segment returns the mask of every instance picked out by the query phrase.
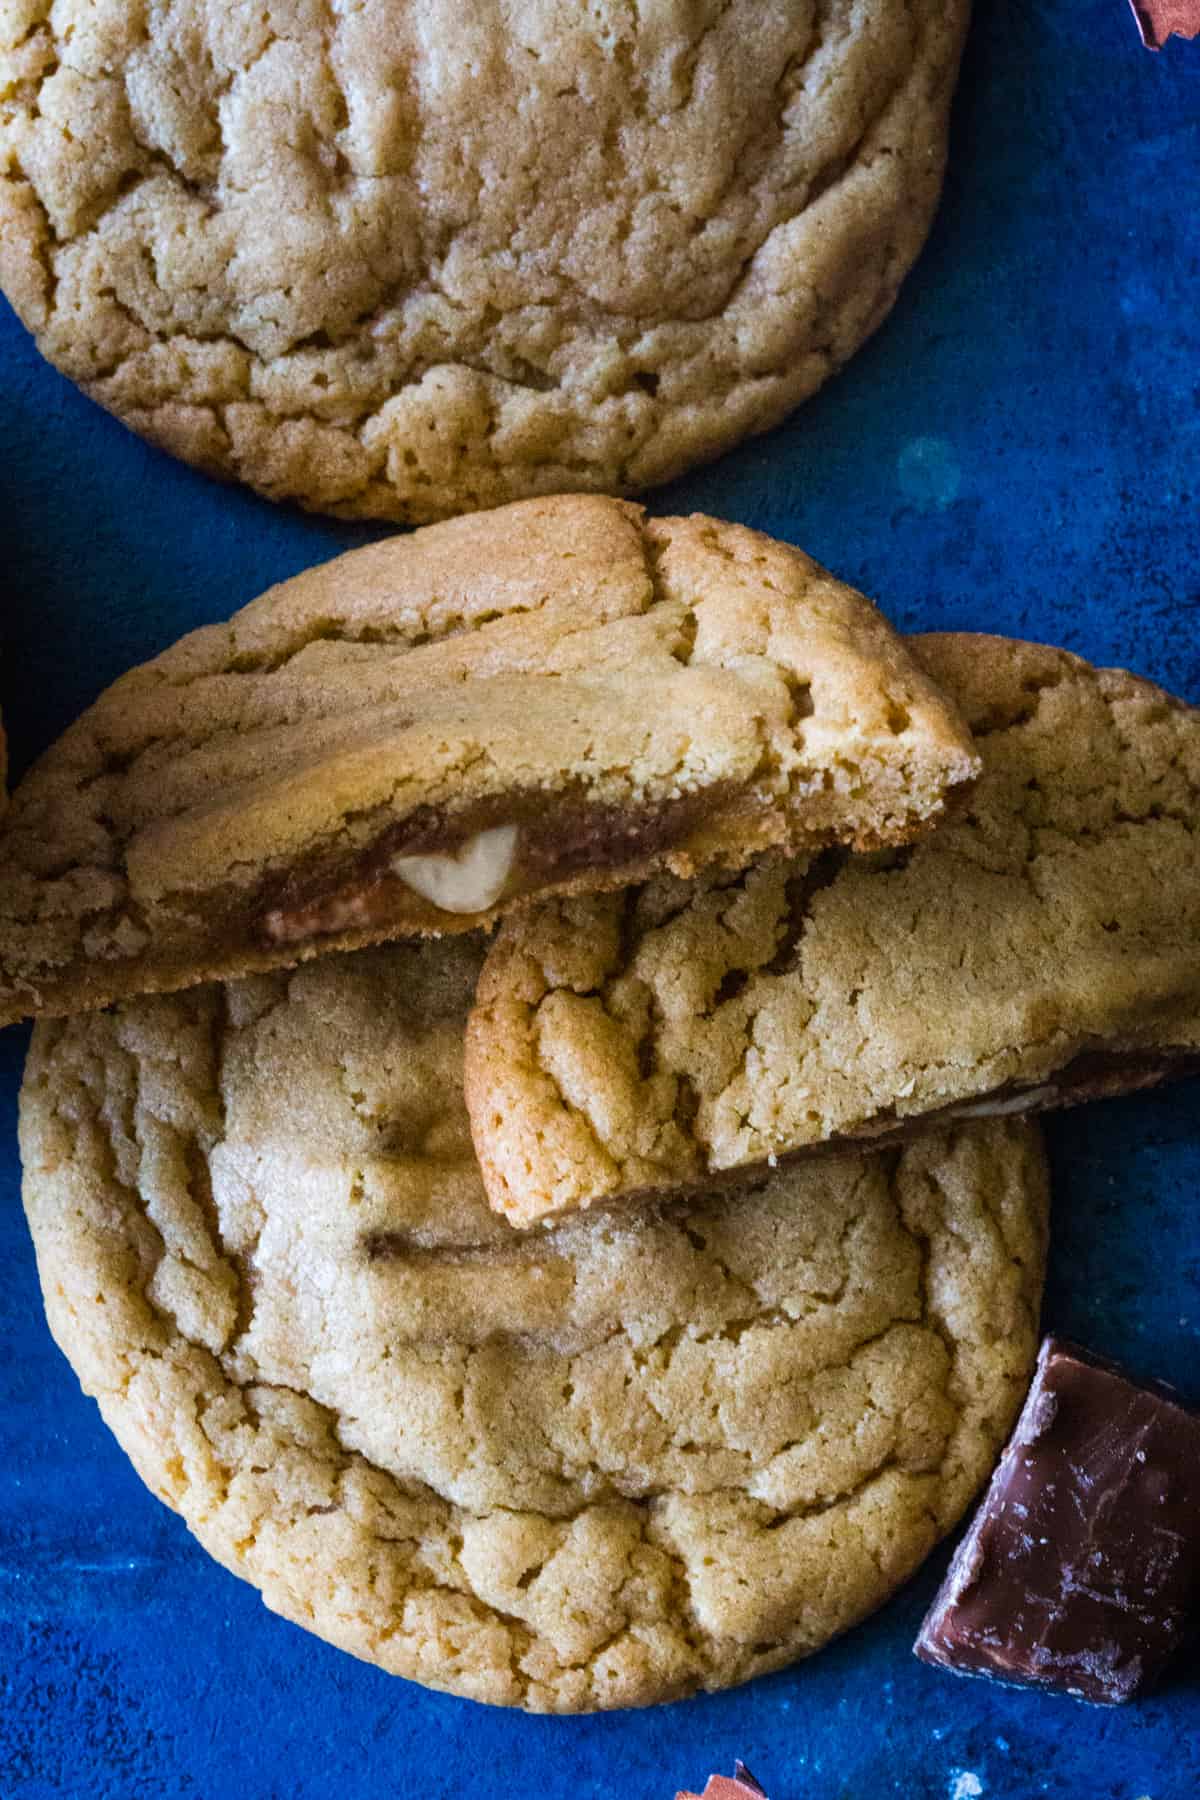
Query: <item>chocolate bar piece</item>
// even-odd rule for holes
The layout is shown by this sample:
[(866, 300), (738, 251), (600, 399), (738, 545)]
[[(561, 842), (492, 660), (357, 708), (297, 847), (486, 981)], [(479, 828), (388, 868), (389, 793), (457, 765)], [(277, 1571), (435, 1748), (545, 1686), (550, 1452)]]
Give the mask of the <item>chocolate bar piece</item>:
[(741, 1760), (735, 1762), (735, 1774), (732, 1778), (716, 1774), (710, 1775), (702, 1795), (698, 1796), (688, 1791), (679, 1791), (676, 1795), (676, 1800), (767, 1800), (764, 1790)]
[(957, 1672), (1049, 1687), (1098, 1704), (1121, 1704), (1143, 1691), (1196, 1627), (1200, 1609), (1200, 1418), (1161, 1389), (1137, 1385), (1114, 1366), (1059, 1340), (1048, 1338), (1015, 1432), (914, 1646), (919, 1658)]

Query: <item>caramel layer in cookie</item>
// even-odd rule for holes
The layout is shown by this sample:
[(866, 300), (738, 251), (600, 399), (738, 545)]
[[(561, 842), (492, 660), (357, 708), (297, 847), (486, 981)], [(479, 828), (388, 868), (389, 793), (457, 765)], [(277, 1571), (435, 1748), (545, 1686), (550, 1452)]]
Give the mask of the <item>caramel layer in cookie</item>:
[(462, 1099), (462, 1036), (483, 946), (464, 937), (324, 958), (299, 970), (138, 1000), (36, 1029), (21, 1102), (24, 1188), (51, 1328), (144, 1478), (225, 1565), (256, 1585), (274, 1610), (390, 1671), (491, 1703), (562, 1712), (639, 1705), (739, 1682), (812, 1652), (882, 1602), (954, 1524), (993, 1464), (1029, 1380), (1045, 1256), (1048, 1183), (1036, 1127), (1006, 1118), (955, 1125), (900, 1150), (824, 1159), (735, 1189), (519, 1233), (486, 1206)]
[[(349, 929), (419, 932), (437, 929), (444, 914), (478, 915), (585, 874), (621, 885), (666, 853), (682, 863), (693, 843), (702, 857), (707, 820), (716, 806), (729, 808), (731, 796), (712, 790), (650, 808), (620, 809), (571, 800), (570, 795), (513, 795), (474, 809), (467, 817), (439, 820), (425, 816), (400, 822), (355, 860), (291, 874), (260, 920), (263, 939), (276, 944), (298, 943)], [(752, 842), (758, 821), (746, 817), (746, 838)]]
[(638, 508), (603, 498), (560, 498), (479, 514), (354, 552), (276, 588), (226, 624), (198, 632), (116, 684), (42, 760), (17, 791), (0, 837), (0, 1019), (94, 1007), (131, 992), (160, 991), (401, 935), (469, 930), (534, 897), (590, 892), (670, 872), (741, 866), (768, 848), (906, 843), (928, 829), (979, 769), (966, 727), (873, 606), (793, 548), (704, 517), (647, 522)]
[(466, 1083), (475, 1137), (492, 1203), (520, 1224), (594, 1200), (694, 1185), (782, 1158), (854, 1142), (898, 1139), (928, 1119), (1057, 1106), (1191, 1072), (1200, 1056), (1200, 713), (1125, 673), (1096, 670), (1066, 653), (987, 637), (949, 636), (913, 640), (919, 658), (958, 702), (975, 730), (985, 770), (966, 802), (923, 844), (875, 856), (768, 857), (735, 877), (711, 872), (691, 887), (664, 879), (624, 895), (535, 907), (506, 923), (488, 957), (469, 1033)]
[[(829, 1139), (831, 1150), (862, 1146), (866, 1141), (878, 1149), (909, 1141), (925, 1130), (963, 1120), (1019, 1116), (1147, 1090), (1166, 1082), (1200, 1074), (1200, 1046), (1192, 1050), (1183, 1048), (1155, 1052), (1115, 1049), (1082, 1053), (1054, 1073), (1052, 1081), (1006, 1084), (975, 1100), (953, 1103), (917, 1117), (898, 1120), (891, 1108), (852, 1131)], [(809, 1149), (788, 1154), (792, 1157), (810, 1154)]]

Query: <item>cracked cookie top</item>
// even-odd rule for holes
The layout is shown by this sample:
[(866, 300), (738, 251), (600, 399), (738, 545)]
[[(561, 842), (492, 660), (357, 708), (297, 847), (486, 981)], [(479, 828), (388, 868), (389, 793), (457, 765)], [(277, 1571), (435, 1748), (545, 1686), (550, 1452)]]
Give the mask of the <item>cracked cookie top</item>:
[(923, 240), (941, 185), (948, 109), (967, 12), (966, 0), (603, 0), (583, 8), (468, 0), (369, 0), (350, 8), (303, 0), (11, 0), (0, 16), (0, 282), (47, 357), (132, 428), (195, 465), (327, 512), (420, 522), (525, 496), (574, 488), (632, 491), (663, 480), (775, 421), (822, 382), (884, 317)]
[(467, 930), (538, 894), (589, 891), (671, 869), (684, 875), (715, 861), (737, 867), (770, 845), (903, 842), (929, 826), (978, 765), (964, 725), (873, 606), (795, 550), (743, 528), (700, 517), (646, 522), (635, 505), (597, 497), (555, 497), (445, 523), (350, 553), (274, 589), (225, 624), (202, 629), (116, 682), (19, 785), (0, 835), (0, 1021), (29, 1012), (66, 1012), (406, 934)]
[(955, 1522), (998, 1455), (1031, 1370), (1044, 1255), (1046, 1179), (1035, 1128), (1008, 1120), (964, 1125), (891, 1153), (835, 1159), (729, 1194), (637, 1213), (591, 1214), (537, 1235), (515, 1232), (486, 1206), (460, 1091), (462, 1030), (481, 952), (470, 940), (374, 950), (37, 1027), (21, 1102), (25, 1194), (51, 1328), (143, 1477), (225, 1565), (256, 1584), (274, 1610), (396, 1673), (493, 1703), (566, 1711), (647, 1703), (740, 1681), (810, 1651), (878, 1605)]
[(468, 1035), (467, 1099), (491, 1201), (519, 1224), (600, 1198), (685, 1185), (844, 1138), (896, 1136), (944, 1109), (1020, 1110), (1130, 1089), (1200, 1065), (1200, 713), (1124, 672), (1098, 670), (1063, 651), (966, 633), (909, 640), (920, 662), (962, 708), (983, 759), (983, 774), (965, 803), (922, 845), (873, 857), (766, 858), (735, 878), (715, 874), (690, 887), (667, 879), (619, 896), (539, 905), (505, 925), (488, 957)]

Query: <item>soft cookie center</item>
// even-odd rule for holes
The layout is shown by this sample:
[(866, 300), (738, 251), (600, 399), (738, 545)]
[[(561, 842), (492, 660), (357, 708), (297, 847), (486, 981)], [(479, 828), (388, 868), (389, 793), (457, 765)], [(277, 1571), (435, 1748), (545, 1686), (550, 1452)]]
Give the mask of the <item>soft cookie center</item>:
[(454, 852), (417, 855), (396, 855), (390, 860), (391, 873), (440, 910), (457, 914), (470, 914), (487, 910), (499, 899), (512, 872), (519, 829), (512, 824), (486, 830), (469, 839)]

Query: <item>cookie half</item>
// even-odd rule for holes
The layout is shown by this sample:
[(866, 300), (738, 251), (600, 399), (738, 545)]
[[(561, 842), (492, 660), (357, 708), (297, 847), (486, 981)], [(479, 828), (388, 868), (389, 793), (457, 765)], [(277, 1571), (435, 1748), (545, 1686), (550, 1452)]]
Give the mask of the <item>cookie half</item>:
[(813, 1650), (880, 1604), (956, 1521), (993, 1464), (1028, 1384), (1044, 1259), (1047, 1183), (1036, 1130), (1014, 1120), (965, 1124), (892, 1153), (828, 1161), (692, 1204), (575, 1219), (539, 1235), (516, 1232), (486, 1207), (461, 1098), (461, 1036), (481, 952), (471, 939), (389, 947), (37, 1027), (21, 1103), (25, 1194), (52, 1331), (145, 1480), (225, 1566), (256, 1584), (272, 1609), (392, 1672), (493, 1703), (561, 1712), (643, 1704), (741, 1681)]
[(927, 827), (979, 766), (964, 725), (871, 604), (796, 551), (753, 532), (700, 517), (645, 522), (638, 508), (610, 499), (569, 497), (516, 505), (361, 549), (281, 585), (224, 624), (199, 631), (116, 683), (46, 755), (16, 791), (0, 842), (0, 1021), (33, 1012), (65, 1012), (405, 934), (467, 930), (538, 894), (579, 892), (716, 862), (738, 866), (771, 844), (903, 842)]
[(353, 7), (93, 3), (72, 8), (22, 0), (0, 18), (0, 283), (48, 359), (137, 432), (199, 467), (326, 512), (416, 522), (566, 488), (629, 492), (666, 479), (776, 421), (823, 382), (884, 318), (925, 237), (940, 189), (967, 0), (704, 0), (699, 4), (548, 6), (528, 0), (366, 0)]
[(984, 773), (966, 805), (924, 844), (889, 855), (768, 858), (737, 877), (659, 883), (615, 897), (540, 906), (503, 928), (487, 962), (468, 1038), (467, 1089), (476, 1143), (493, 1204), (519, 1224), (601, 1198), (690, 1184), (832, 1143), (899, 1138), (932, 1115), (1018, 1112), (1136, 1088), (1200, 1067), (1200, 713), (1126, 673), (1097, 670), (1066, 652), (984, 636), (944, 635), (910, 640), (924, 667), (962, 707), (983, 757)]

